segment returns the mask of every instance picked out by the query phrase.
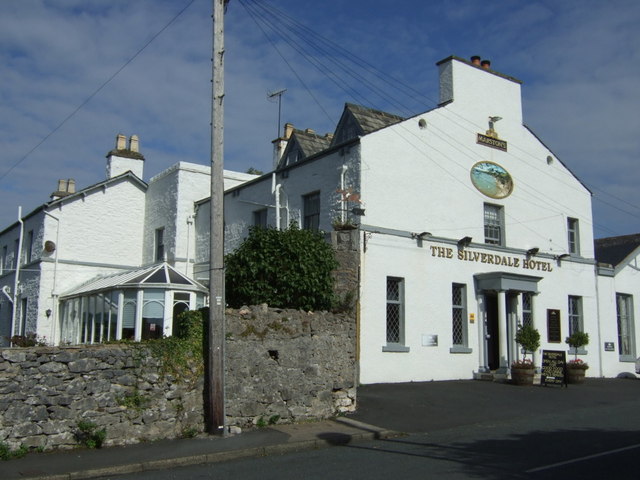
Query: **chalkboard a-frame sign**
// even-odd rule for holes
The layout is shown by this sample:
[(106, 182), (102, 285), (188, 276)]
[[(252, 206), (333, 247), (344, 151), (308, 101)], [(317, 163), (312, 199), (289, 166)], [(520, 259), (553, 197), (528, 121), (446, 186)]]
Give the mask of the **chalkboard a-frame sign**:
[(543, 350), (542, 367), (542, 372), (541, 381), (543, 385), (562, 385), (567, 386), (566, 375), (566, 351)]

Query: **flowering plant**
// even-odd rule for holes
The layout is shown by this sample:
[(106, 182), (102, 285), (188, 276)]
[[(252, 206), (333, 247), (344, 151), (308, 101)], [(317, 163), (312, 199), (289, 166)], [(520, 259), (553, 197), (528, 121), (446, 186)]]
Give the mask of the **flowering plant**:
[(567, 368), (576, 369), (580, 369), (585, 370), (589, 368), (588, 364), (580, 359), (575, 359), (568, 362), (567, 363)]
[(519, 359), (514, 361), (513, 361), (511, 365), (511, 368), (522, 369), (529, 369), (534, 368), (534, 365), (531, 359)]

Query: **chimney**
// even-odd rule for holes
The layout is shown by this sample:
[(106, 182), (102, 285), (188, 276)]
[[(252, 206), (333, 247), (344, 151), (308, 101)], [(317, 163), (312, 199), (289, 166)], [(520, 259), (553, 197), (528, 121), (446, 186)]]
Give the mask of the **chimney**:
[(292, 134), (294, 129), (294, 125), (290, 123), (285, 123), (284, 128), (284, 139), (287, 140), (291, 137)]
[(75, 184), (75, 179), (59, 179), (58, 181), (57, 190), (53, 192), (50, 196), (51, 200), (56, 200), (63, 197), (76, 193)]
[(139, 152), (139, 137), (133, 134), (127, 141), (127, 137), (121, 133), (116, 136), (116, 144), (115, 149), (111, 150), (107, 155), (107, 160), (106, 175), (108, 179), (121, 175), (129, 171), (142, 180), (145, 157)]
[(313, 129), (309, 128), (307, 128), (306, 130), (305, 128), (305, 133), (310, 134), (315, 134), (315, 131)]
[(273, 157), (273, 168), (276, 169), (277, 168), (283, 153), (294, 130), (294, 125), (290, 123), (285, 123), (283, 136), (272, 141), (274, 146)]

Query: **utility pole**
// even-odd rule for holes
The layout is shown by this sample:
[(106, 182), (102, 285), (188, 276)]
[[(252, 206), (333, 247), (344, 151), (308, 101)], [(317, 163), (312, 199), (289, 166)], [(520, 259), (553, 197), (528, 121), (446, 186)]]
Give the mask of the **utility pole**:
[(223, 156), (224, 82), (224, 13), (228, 0), (213, 0), (212, 92), (211, 135), (211, 180), (210, 225), (209, 295), (210, 299), (207, 358), (208, 411), (205, 416), (207, 420), (207, 429), (210, 434), (225, 435), (224, 344), (225, 340), (224, 249), (223, 203), (224, 195)]

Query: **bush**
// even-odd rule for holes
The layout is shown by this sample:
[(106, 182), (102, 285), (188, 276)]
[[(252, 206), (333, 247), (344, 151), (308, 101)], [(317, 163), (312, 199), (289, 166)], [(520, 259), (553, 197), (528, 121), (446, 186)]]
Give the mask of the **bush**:
[(226, 300), (229, 305), (237, 308), (243, 305), (253, 305), (266, 303), (273, 307), (288, 308), (299, 308), (307, 310), (329, 310), (333, 302), (333, 281), (331, 273), (338, 265), (331, 247), (324, 239), (321, 233), (303, 230), (292, 224), (289, 229), (281, 231), (270, 228), (253, 227), (244, 243), (233, 253), (226, 257)]
[(89, 448), (101, 448), (106, 438), (106, 428), (98, 429), (97, 425), (90, 421), (82, 420), (77, 423), (78, 430), (76, 433), (76, 437), (79, 442)]

